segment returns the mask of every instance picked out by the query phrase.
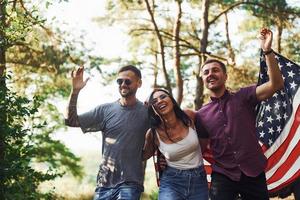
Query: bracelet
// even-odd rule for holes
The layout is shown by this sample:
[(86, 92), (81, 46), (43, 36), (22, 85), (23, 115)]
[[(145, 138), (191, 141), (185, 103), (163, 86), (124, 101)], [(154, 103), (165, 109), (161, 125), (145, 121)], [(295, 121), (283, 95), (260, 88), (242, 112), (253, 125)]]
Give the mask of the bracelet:
[(263, 55), (265, 56), (272, 53), (273, 51), (273, 49), (268, 50), (270, 51), (263, 51)]

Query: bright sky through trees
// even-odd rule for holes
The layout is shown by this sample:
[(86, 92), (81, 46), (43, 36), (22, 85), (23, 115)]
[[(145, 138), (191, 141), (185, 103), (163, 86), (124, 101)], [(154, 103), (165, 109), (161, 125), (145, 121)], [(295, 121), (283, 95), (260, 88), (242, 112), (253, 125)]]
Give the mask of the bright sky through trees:
[[(128, 39), (123, 27), (102, 27), (93, 20), (95, 17), (99, 17), (103, 15), (105, 11), (105, 0), (71, 0), (67, 2), (55, 3), (46, 10), (46, 18), (49, 19), (55, 18), (51, 25), (70, 32), (75, 37), (82, 36), (86, 47), (94, 49), (93, 53), (98, 56), (109, 58), (117, 58), (115, 57), (129, 58), (131, 54), (127, 53)], [(117, 88), (115, 84), (109, 86), (101, 87), (98, 77), (94, 77), (83, 90), (79, 98), (79, 112), (84, 112), (96, 106), (97, 104), (116, 100), (119, 96)], [(96, 140), (94, 136), (90, 137), (91, 134), (83, 135), (79, 129), (71, 129), (72, 134), (72, 141), (69, 134), (59, 134), (59, 138), (61, 138), (66, 142), (68, 146), (79, 148), (99, 148), (100, 135)], [(230, 30), (235, 36), (235, 40), (232, 42), (241, 43), (237, 33), (238, 21), (233, 22), (233, 20), (242, 20), (241, 17), (231, 16), (236, 15), (235, 12), (231, 13), (230, 26)], [(138, 94), (139, 100), (144, 100), (147, 96), (146, 92), (149, 92), (150, 85), (146, 85), (144, 80), (144, 85)], [(288, 0), (287, 2), (292, 5), (300, 5), (300, 0)], [(66, 101), (61, 105), (60, 110), (64, 110), (66, 105)], [(142, 91), (147, 91), (143, 93)]]

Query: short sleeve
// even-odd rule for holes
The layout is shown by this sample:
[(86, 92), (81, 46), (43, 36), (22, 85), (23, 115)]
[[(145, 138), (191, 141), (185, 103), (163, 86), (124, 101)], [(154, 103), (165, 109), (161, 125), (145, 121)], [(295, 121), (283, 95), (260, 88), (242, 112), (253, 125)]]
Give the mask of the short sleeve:
[(195, 123), (197, 134), (199, 138), (208, 138), (209, 136), (209, 135), (206, 129), (203, 124), (202, 120), (201, 119), (200, 111), (197, 111), (195, 118)]
[(243, 88), (238, 92), (240, 97), (246, 104), (250, 104), (251, 105), (256, 106), (259, 102), (256, 95), (256, 88), (257, 86), (255, 85), (254, 85), (247, 87)]
[(104, 110), (103, 106), (99, 106), (89, 111), (78, 116), (80, 125), (80, 127), (84, 133), (88, 132), (92, 132), (101, 131), (103, 128)]

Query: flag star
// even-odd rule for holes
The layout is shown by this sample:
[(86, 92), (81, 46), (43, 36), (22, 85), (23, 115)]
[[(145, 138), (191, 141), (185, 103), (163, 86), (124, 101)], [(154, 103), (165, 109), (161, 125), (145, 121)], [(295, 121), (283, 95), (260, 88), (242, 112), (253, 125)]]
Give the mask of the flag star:
[(262, 127), (264, 123), (262, 122), (264, 121), (259, 121), (258, 123), (258, 127)]
[(265, 109), (267, 109), (265, 110), (270, 112), (271, 108), (269, 104), (268, 104)]
[(294, 78), (292, 77), (296, 74), (292, 71), (288, 71), (288, 77)]
[(267, 117), (267, 122), (268, 122), (272, 123), (273, 119), (272, 116), (268, 116), (270, 117)]
[(271, 146), (273, 142), (270, 138), (268, 144), (269, 142), (269, 146)]
[(289, 61), (286, 65), (289, 67), (293, 66), (294, 65), (290, 62)]
[(279, 56), (277, 55), (275, 55), (275, 57), (278, 61), (279, 60)]
[(279, 132), (279, 134), (282, 130), (280, 126), (277, 126), (277, 132)]
[(290, 87), (293, 89), (295, 89), (296, 85), (297, 86), (294, 81), (291, 83), (290, 82)]
[(279, 122), (282, 118), (280, 114), (277, 114), (276, 116), (276, 120), (279, 120)]
[(278, 63), (279, 69), (280, 67), (280, 69), (284, 66), (280, 64), (282, 63)]
[(259, 134), (260, 134), (260, 138), (263, 138), (265, 134), (262, 130)]
[(264, 75), (262, 74), (260, 74), (260, 78), (263, 79)]
[(283, 106), (285, 109), (287, 105), (285, 101), (283, 102)]
[(275, 133), (274, 132), (273, 128), (271, 127), (272, 128), (268, 128), (268, 132), (271, 134)]
[(279, 109), (280, 107), (279, 102), (276, 102), (275, 105), (275, 109)]
[(285, 94), (284, 90), (282, 90), (280, 91), (281, 95), (285, 95)]
[(283, 118), (286, 120), (288, 117), (286, 114), (285, 112)]
[(273, 97), (277, 98), (278, 97), (278, 93), (274, 93)]

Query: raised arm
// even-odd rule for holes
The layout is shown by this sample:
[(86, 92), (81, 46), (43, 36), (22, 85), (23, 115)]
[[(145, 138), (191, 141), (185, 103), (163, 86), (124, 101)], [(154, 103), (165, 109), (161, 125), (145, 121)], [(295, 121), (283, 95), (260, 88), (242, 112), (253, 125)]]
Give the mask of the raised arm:
[(272, 47), (271, 49), (272, 45), (273, 34), (271, 30), (264, 28), (263, 28), (260, 33), (261, 45), (262, 50), (263, 50), (266, 62), (268, 69), (269, 81), (261, 85), (256, 88), (256, 95), (258, 100), (261, 101), (266, 99), (270, 97), (278, 90), (282, 88), (284, 84), (282, 76), (280, 70), (278, 66), (278, 63), (273, 52)]
[(144, 147), (143, 150), (143, 160), (146, 160), (153, 156), (155, 151), (155, 146), (156, 146), (154, 141), (153, 136), (151, 129), (149, 129), (146, 134)]
[(65, 123), (67, 126), (74, 127), (78, 127), (80, 126), (78, 118), (77, 109), (77, 101), (80, 90), (85, 86), (88, 80), (87, 78), (84, 82), (83, 79), (83, 75), (84, 69), (83, 65), (76, 70), (71, 72), (72, 82), (72, 91), (70, 95), (69, 102), (67, 109), (67, 115), (66, 113)]

